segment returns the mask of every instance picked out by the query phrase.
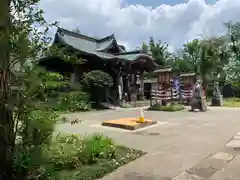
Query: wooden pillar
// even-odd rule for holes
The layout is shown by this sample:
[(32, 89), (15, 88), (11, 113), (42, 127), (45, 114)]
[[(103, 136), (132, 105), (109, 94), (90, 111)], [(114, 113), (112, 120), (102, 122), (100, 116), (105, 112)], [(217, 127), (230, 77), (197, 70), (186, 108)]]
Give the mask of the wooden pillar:
[(75, 72), (72, 72), (71, 75), (71, 81), (70, 79), (71, 83), (75, 83), (76, 81), (76, 76)]
[(131, 100), (130, 99), (130, 89), (129, 76), (127, 73), (124, 77), (124, 81), (123, 79), (124, 83), (124, 99), (127, 101)]
[(144, 100), (144, 75), (142, 70), (140, 73), (140, 90), (139, 88), (140, 96), (140, 100)]
[(134, 73), (130, 75), (131, 79), (130, 86), (131, 86), (130, 91), (130, 101), (136, 101), (137, 99), (137, 87), (136, 89), (137, 85), (137, 76), (135, 72)]
[(71, 71), (71, 75), (70, 79), (71, 83), (77, 83), (79, 80), (79, 66), (75, 65), (74, 64), (73, 71), (72, 73)]
[(121, 72), (119, 72), (117, 76), (117, 85), (118, 93), (118, 97), (117, 102), (118, 100), (118, 105), (121, 105), (122, 104), (123, 96), (123, 78)]

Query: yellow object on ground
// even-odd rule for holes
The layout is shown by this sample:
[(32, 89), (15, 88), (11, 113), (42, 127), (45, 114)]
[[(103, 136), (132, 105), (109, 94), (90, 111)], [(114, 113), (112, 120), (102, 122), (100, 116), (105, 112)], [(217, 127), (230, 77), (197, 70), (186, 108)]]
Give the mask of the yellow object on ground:
[(157, 123), (157, 121), (153, 121), (148, 119), (144, 119), (144, 122), (142, 123), (140, 123), (138, 118), (120, 118), (122, 119), (111, 120), (107, 120), (102, 122), (102, 125), (105, 126), (120, 128), (124, 129), (133, 130), (141, 128), (152, 125)]
[(144, 123), (145, 119), (144, 121), (144, 117), (139, 117), (139, 121), (137, 122), (142, 123)]
[(143, 109), (141, 107), (140, 111), (140, 115), (138, 123), (139, 122), (140, 123), (144, 123), (145, 120), (144, 117)]

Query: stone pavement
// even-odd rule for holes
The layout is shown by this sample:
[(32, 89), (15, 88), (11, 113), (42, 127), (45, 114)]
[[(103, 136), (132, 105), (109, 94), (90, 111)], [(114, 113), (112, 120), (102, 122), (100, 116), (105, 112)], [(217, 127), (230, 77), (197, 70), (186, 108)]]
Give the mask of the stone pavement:
[[(78, 113), (66, 115), (69, 119), (73, 119), (77, 118), (84, 121), (82, 123), (73, 125), (67, 124), (61, 124), (57, 126), (57, 131), (74, 133), (87, 134), (98, 132), (102, 133), (112, 138), (118, 143), (130, 147), (143, 150), (148, 154), (118, 169), (114, 172), (101, 179), (106, 180), (122, 180), (126, 179), (131, 180), (165, 180), (169, 179), (180, 180), (185, 180), (189, 179), (196, 180), (208, 179), (217, 180), (240, 180), (240, 171), (238, 170), (240, 166), (240, 149), (229, 146), (229, 142), (240, 137), (237, 133), (240, 132), (240, 109), (232, 108), (215, 107), (206, 112), (189, 112), (186, 110), (179, 112), (161, 112), (145, 111), (145, 118), (159, 121), (158, 124), (141, 130), (131, 131), (116, 129), (101, 126), (101, 121), (106, 120), (117, 119), (123, 117), (136, 117), (139, 113), (139, 108), (127, 109), (120, 109), (115, 111), (111, 110), (87, 113)], [(235, 146), (238, 144), (235, 140)]]

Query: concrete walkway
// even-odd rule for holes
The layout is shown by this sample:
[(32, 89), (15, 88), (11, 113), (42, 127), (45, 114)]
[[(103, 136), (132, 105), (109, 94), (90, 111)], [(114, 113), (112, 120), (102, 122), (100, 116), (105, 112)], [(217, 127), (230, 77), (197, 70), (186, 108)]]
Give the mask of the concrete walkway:
[(179, 112), (155, 112), (145, 111), (146, 118), (159, 121), (160, 122), (152, 127), (139, 130), (133, 132), (117, 129), (102, 127), (100, 123), (104, 120), (109, 120), (124, 117), (136, 117), (139, 113), (139, 108), (112, 110), (101, 112), (67, 114), (68, 119), (73, 119), (77, 118), (84, 121), (80, 124), (71, 125), (69, 124), (62, 124), (57, 126), (57, 130), (63, 132), (86, 134), (100, 132), (114, 139), (117, 143), (141, 150), (146, 151), (148, 154), (120, 168), (113, 173), (106, 176), (102, 180), (162, 180), (171, 179), (178, 180), (193, 179), (234, 180), (240, 179), (240, 171), (238, 170), (240, 166), (240, 151), (224, 145), (237, 133), (240, 132), (240, 109), (234, 108), (220, 108), (211, 108), (205, 113), (199, 112), (193, 113), (186, 110)]

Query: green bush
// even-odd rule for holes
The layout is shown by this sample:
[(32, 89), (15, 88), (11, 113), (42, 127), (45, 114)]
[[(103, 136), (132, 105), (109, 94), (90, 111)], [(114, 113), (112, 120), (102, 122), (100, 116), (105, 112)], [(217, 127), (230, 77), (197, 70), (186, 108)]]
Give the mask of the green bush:
[(91, 101), (97, 103), (98, 103), (105, 99), (107, 90), (113, 85), (113, 81), (112, 77), (108, 74), (104, 72), (97, 70), (96, 71), (92, 71), (84, 74), (83, 78), (81, 82), (83, 86), (84, 91), (89, 92), (91, 96)]
[(54, 124), (56, 123), (58, 116), (57, 114), (51, 111), (42, 110), (38, 109), (39, 110), (34, 110), (29, 113), (21, 124), (17, 135), (20, 137), (21, 141), (19, 140), (16, 145), (14, 153), (14, 169), (19, 179), (25, 179), (30, 174), (34, 174), (33, 172), (37, 170), (44, 162), (44, 157), (42, 153), (43, 147), (49, 143), (52, 138), (52, 134), (54, 130)]
[(109, 138), (99, 134), (96, 134), (87, 138), (83, 141), (83, 149), (81, 153), (81, 159), (84, 164), (89, 164), (96, 163), (96, 162), (98, 158), (107, 159), (112, 159), (116, 156), (115, 155), (116, 148), (112, 140)]
[(45, 149), (45, 154), (47, 161), (47, 163), (52, 164), (53, 164), (55, 170), (69, 169), (73, 169), (79, 167), (81, 167), (82, 163), (81, 163), (79, 155), (82, 150), (82, 141), (80, 137), (78, 136), (73, 135), (63, 136), (57, 135), (56, 139), (52, 142), (50, 146)]
[(62, 94), (58, 97), (56, 106), (54, 108), (55, 110), (66, 111), (86, 111), (91, 109), (91, 105), (90, 103), (89, 96), (87, 93), (80, 91), (75, 91), (77, 92), (60, 93)]
[[(33, 159), (32, 155), (34, 155), (34, 160), (41, 159), (38, 161), (38, 166), (32, 166), (31, 170), (28, 176), (28, 179), (49, 180), (75, 180), (79, 179), (90, 180), (96, 179), (102, 177), (106, 174), (111, 172), (120, 166), (129, 162), (146, 153), (136, 150), (127, 148), (123, 146), (116, 146), (111, 139), (100, 134), (95, 134), (91, 136), (83, 137), (76, 135), (63, 135), (57, 134), (53, 139), (51, 143), (47, 145), (41, 146), (41, 156), (38, 154), (33, 154), (29, 155), (26, 152), (21, 154), (21, 159)], [(25, 163), (24, 166), (29, 167), (29, 163)]]
[(61, 180), (67, 179), (70, 180), (77, 180), (75, 179), (84, 180), (92, 180), (101, 178), (105, 175), (113, 171), (119, 167), (129, 162), (134, 160), (140, 156), (146, 154), (141, 151), (136, 150), (127, 148), (122, 146), (116, 146), (116, 158), (111, 160), (107, 159), (102, 159), (95, 163), (96, 164), (87, 165), (73, 171), (60, 171), (57, 177)]
[(29, 78), (25, 81), (32, 85), (27, 89), (31, 91), (31, 94), (35, 94), (33, 95), (39, 100), (47, 101), (50, 98), (55, 98), (57, 97), (59, 92), (69, 86), (67, 81), (61, 74), (53, 72), (49, 72), (43, 69), (39, 68), (35, 68), (26, 72), (28, 76), (26, 77)]
[(45, 150), (45, 153), (49, 163), (53, 164), (56, 170), (66, 169), (73, 169), (82, 167), (83, 165), (96, 163), (100, 159), (111, 159), (115, 157), (115, 152), (116, 148), (112, 140), (108, 138), (97, 134), (92, 136), (88, 137), (82, 139), (81, 137), (75, 135), (61, 136), (57, 136), (55, 141)]
[(36, 146), (39, 145), (47, 143), (51, 140), (51, 136), (54, 130), (54, 126), (57, 121), (58, 117), (59, 117), (58, 114), (52, 111), (41, 110), (39, 108), (38, 110), (34, 110), (30, 112), (30, 113), (25, 119), (21, 127), (22, 129), (22, 131), (20, 131), (20, 137), (21, 135), (24, 141), (23, 143), (30, 144), (30, 143)]
[(180, 111), (184, 109), (184, 106), (179, 104), (168, 105), (166, 106), (162, 106), (159, 104), (154, 104), (154, 105), (148, 108), (148, 110), (161, 111), (169, 111), (171, 112)]

